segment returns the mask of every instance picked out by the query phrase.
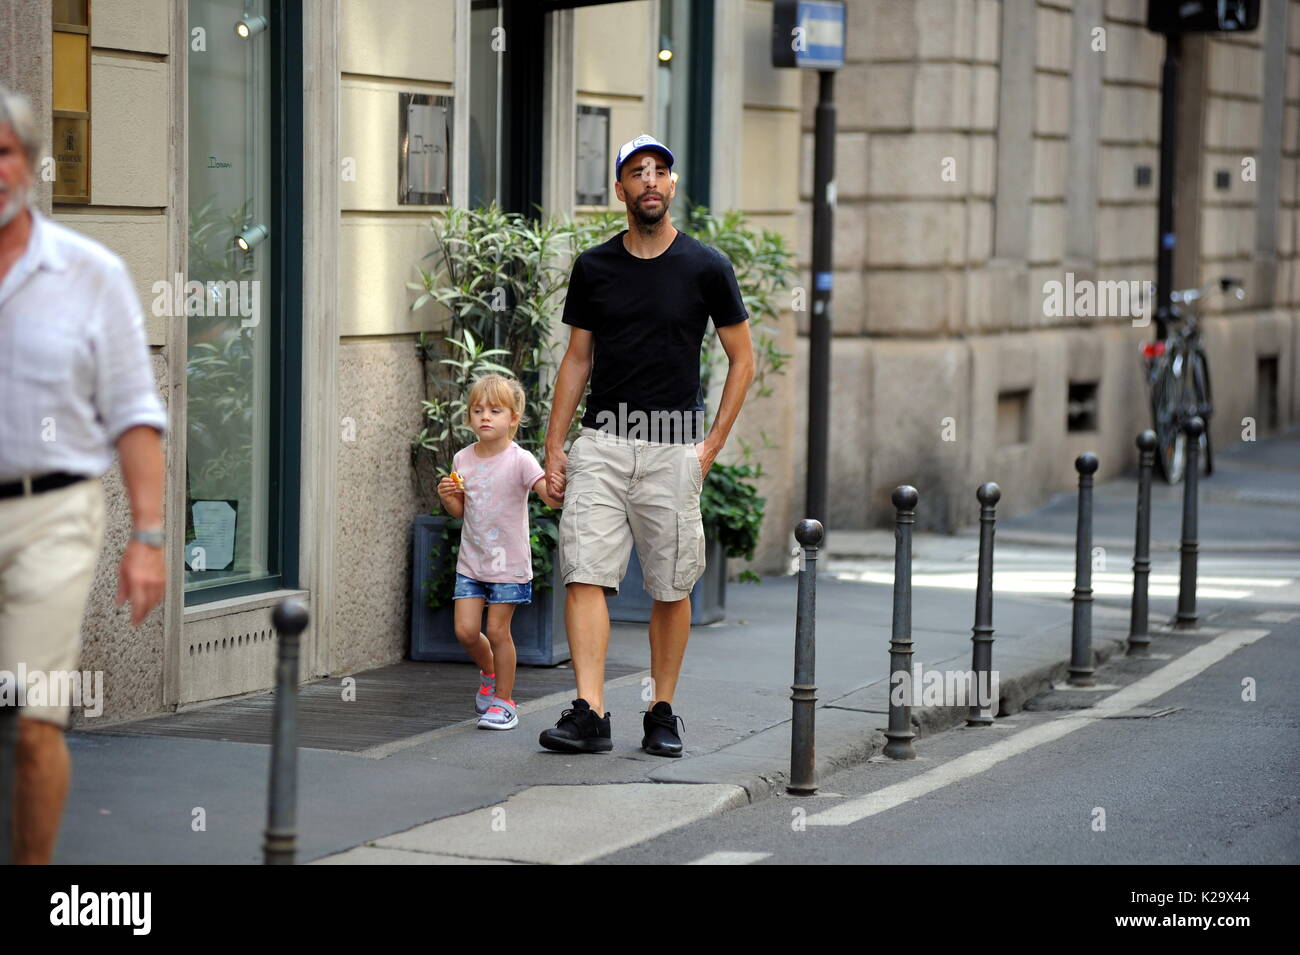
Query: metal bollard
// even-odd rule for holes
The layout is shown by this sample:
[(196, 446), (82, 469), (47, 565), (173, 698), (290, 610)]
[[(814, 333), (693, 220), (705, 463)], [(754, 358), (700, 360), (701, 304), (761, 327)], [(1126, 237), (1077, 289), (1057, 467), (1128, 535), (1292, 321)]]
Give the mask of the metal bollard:
[[(986, 482), (977, 491), (977, 498), (981, 505), (975, 617), (973, 630), (972, 673), (974, 695), (967, 719), (967, 726), (992, 726), (994, 721), (993, 707), (997, 700), (981, 699), (981, 686), (991, 690), (993, 685), (991, 676), (993, 635), (992, 616), (992, 599), (993, 551), (996, 505), (1000, 499), (1000, 488), (995, 482)], [(982, 682), (980, 674), (987, 674)]]
[(0, 865), (13, 864), (13, 840), (16, 805), (17, 771), (17, 751), (19, 732), (19, 713), (15, 684), (13, 688), (14, 700), (13, 705), (6, 705), (0, 702)]
[(1186, 435), (1186, 464), (1184, 480), (1182, 535), (1180, 550), (1180, 583), (1178, 603), (1174, 626), (1179, 629), (1188, 629), (1197, 627), (1196, 596), (1198, 549), (1198, 527), (1199, 439), (1205, 429), (1204, 421), (1198, 416), (1194, 416), (1183, 425)]
[(1153, 431), (1145, 430), (1135, 439), (1139, 452), (1139, 475), (1133, 572), (1134, 576), (1127, 656), (1148, 656), (1151, 639), (1149, 632), (1148, 589), (1150, 569), (1150, 506), (1152, 474), (1157, 438)]
[(308, 610), (298, 601), (290, 599), (279, 602), (273, 614), (273, 622), (279, 635), (279, 642), (272, 733), (268, 818), (264, 844), (264, 865), (294, 865), (296, 852), (296, 704), (299, 669), (299, 640), (309, 621)]
[(1075, 686), (1092, 686), (1094, 670), (1091, 643), (1091, 621), (1092, 599), (1091, 576), (1092, 520), (1092, 505), (1093, 477), (1099, 465), (1097, 457), (1088, 451), (1076, 458), (1075, 467), (1079, 474), (1078, 509), (1076, 536), (1076, 578), (1073, 599), (1072, 648), (1068, 682)]
[(797, 604), (794, 679), (792, 687), (792, 723), (790, 780), (786, 788), (789, 794), (810, 795), (816, 792), (815, 771), (815, 619), (816, 565), (819, 547), (824, 537), (824, 530), (821, 522), (811, 519), (799, 521), (795, 531), (796, 539), (803, 548), (803, 557), (799, 572)]
[(914, 759), (916, 755), (913, 744), (915, 733), (911, 730), (911, 702), (895, 703), (892, 687), (896, 674), (902, 674), (905, 681), (904, 700), (910, 701), (912, 694), (911, 583), (911, 545), (915, 511), (919, 496), (914, 487), (904, 485), (894, 489), (891, 500), (896, 510), (895, 556), (892, 629), (890, 648), (890, 697), (888, 727), (885, 734), (888, 741), (883, 750), (886, 756), (896, 759)]

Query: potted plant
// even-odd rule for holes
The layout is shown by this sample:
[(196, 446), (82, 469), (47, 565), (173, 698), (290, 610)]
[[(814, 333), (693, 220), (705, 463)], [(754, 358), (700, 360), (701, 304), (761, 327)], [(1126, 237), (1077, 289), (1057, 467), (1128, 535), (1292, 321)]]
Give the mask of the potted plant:
[[(435, 237), (434, 268), (419, 270), (420, 281), (407, 286), (420, 293), (411, 306), (414, 311), (437, 302), (450, 314), (446, 335), (420, 334), (416, 350), (424, 368), (423, 427), (412, 443), (412, 461), (423, 498), (433, 512), (417, 516), (414, 527), (411, 658), (419, 660), (463, 660), (467, 658), (454, 634), (452, 598), (461, 522), (444, 513), (433, 487), (449, 472), (453, 454), (476, 439), (467, 425), (465, 399), (475, 377), (492, 371), (517, 377), (526, 391), (527, 411), (514, 440), (541, 460), (553, 391), (553, 348), (549, 332), (557, 294), (568, 284), (568, 263), (582, 230), (504, 212), (495, 206), (476, 210), (452, 209), (431, 224)], [(534, 577), (532, 603), (517, 609), (511, 625), (520, 664), (553, 665), (568, 659), (558, 576), (558, 513), (531, 496), (529, 508)]]

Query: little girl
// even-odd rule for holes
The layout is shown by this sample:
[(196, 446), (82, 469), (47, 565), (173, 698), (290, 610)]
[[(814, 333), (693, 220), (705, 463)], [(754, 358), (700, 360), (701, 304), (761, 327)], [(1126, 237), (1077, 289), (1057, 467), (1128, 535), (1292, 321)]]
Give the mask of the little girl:
[[(516, 668), (516, 656), (509, 625), (516, 605), (531, 603), (532, 562), (528, 518), (528, 491), (533, 490), (552, 508), (561, 505), (547, 493), (544, 472), (534, 456), (512, 441), (525, 412), (525, 394), (517, 380), (492, 373), (474, 381), (467, 403), (467, 421), (479, 440), (455, 454), (452, 474), (439, 482), (437, 490), (447, 514), (464, 518), (454, 592), (455, 636), (480, 668), (480, 685), (475, 702), (479, 728), (501, 730), (513, 729), (519, 721), (512, 695)], [(488, 604), (486, 637), (480, 630), (484, 600)]]

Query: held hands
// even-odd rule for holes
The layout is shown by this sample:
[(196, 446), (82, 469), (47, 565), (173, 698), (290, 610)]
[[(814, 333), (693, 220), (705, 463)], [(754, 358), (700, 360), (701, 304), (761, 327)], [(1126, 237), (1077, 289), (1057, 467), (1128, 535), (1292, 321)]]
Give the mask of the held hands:
[(567, 454), (559, 448), (546, 452), (546, 478), (548, 490), (551, 497), (557, 501), (562, 502), (564, 498), (567, 468)]

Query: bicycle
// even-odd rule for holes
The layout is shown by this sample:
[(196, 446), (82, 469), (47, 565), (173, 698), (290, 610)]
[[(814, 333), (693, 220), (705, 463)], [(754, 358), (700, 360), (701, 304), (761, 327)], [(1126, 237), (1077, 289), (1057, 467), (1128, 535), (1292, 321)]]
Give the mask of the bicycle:
[(1173, 486), (1183, 479), (1186, 463), (1186, 437), (1183, 426), (1194, 416), (1200, 416), (1207, 426), (1198, 441), (1206, 475), (1213, 474), (1213, 456), (1209, 425), (1213, 407), (1207, 356), (1202, 344), (1198, 321), (1199, 303), (1217, 284), (1220, 295), (1231, 294), (1239, 300), (1244, 298), (1244, 286), (1240, 279), (1225, 276), (1201, 289), (1173, 291), (1170, 326), (1166, 339), (1143, 343), (1142, 352), (1151, 398), (1155, 433), (1157, 438), (1157, 460), (1165, 480)]

